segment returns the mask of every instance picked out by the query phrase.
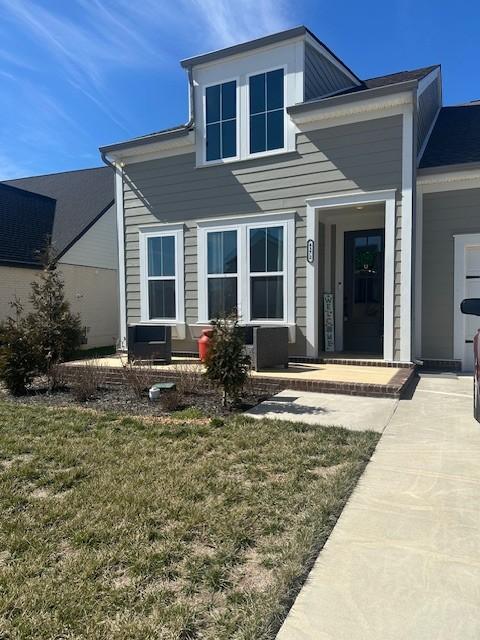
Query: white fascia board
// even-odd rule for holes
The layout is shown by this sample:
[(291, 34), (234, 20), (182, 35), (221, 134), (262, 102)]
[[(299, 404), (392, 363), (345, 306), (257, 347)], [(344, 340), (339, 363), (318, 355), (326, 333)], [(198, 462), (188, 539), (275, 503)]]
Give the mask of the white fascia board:
[(170, 139), (163, 141), (158, 141), (147, 144), (143, 144), (136, 147), (131, 147), (116, 151), (108, 152), (107, 157), (113, 162), (119, 162), (125, 164), (130, 164), (143, 161), (173, 156), (185, 153), (193, 153), (195, 149), (195, 132), (191, 131), (188, 135), (179, 137), (178, 139)]
[(272, 51), (279, 48), (299, 43), (304, 42), (304, 35), (296, 36), (295, 37), (254, 49), (250, 49), (239, 53), (212, 60), (208, 62), (201, 63), (192, 67), (195, 76), (197, 71), (208, 69), (223, 65), (226, 63), (240, 61), (246, 58), (256, 57), (260, 52), (262, 53)]
[(433, 119), (430, 127), (426, 135), (423, 143), (421, 148), (417, 153), (417, 166), (420, 162), (434, 128), (441, 110), (442, 105), (440, 104), (435, 115)]
[(431, 83), (440, 79), (441, 77), (441, 69), (439, 66), (418, 82), (417, 95), (419, 96), (428, 88)]
[(438, 173), (420, 174), (417, 179), (417, 184), (421, 186), (424, 194), (445, 191), (480, 188), (480, 169), (477, 168), (469, 170), (449, 171), (441, 171), (440, 167)]
[(313, 110), (303, 114), (296, 114), (290, 115), (301, 131), (305, 131), (309, 129), (304, 125), (311, 124), (315, 125), (309, 128), (320, 128), (334, 126), (341, 124), (383, 117), (390, 115), (401, 114), (407, 105), (411, 105), (413, 100), (411, 91), (406, 91), (395, 95), (355, 101), (341, 106), (337, 104), (330, 107), (319, 106), (318, 110)]

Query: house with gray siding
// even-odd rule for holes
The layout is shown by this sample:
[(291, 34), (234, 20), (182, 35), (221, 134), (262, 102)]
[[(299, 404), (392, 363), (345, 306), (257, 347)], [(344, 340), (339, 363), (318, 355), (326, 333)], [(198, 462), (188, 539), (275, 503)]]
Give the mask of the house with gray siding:
[[(368, 79), (361, 78), (306, 27), (299, 27), (181, 61), (189, 82), (190, 117), (187, 124), (100, 148), (103, 160), (115, 171), (120, 293), (120, 334), (124, 348), (129, 324), (164, 324), (172, 327), (174, 352), (195, 353), (197, 339), (213, 318), (235, 308), (243, 325), (288, 326), (291, 358), (324, 358), (326, 350), (405, 363), (422, 360), (470, 368), (469, 344), (473, 329), (457, 309), (460, 298), (479, 294), (480, 258), (480, 145), (478, 130), (480, 104), (443, 108), (441, 68), (435, 65)], [(333, 330), (326, 335), (324, 319), (333, 299)], [(458, 133), (469, 140), (466, 148), (457, 142)], [(457, 137), (451, 133), (454, 120)]]

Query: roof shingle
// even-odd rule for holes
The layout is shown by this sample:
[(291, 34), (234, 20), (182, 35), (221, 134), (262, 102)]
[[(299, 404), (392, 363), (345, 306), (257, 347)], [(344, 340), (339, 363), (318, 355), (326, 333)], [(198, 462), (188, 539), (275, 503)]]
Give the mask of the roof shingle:
[(480, 104), (473, 103), (464, 105), (443, 107), (440, 111), (436, 122), (418, 167), (425, 168), (475, 162), (480, 162)]
[(61, 254), (79, 238), (114, 201), (114, 180), (112, 170), (108, 167), (95, 168), (9, 180), (2, 183), (53, 199), (55, 203), (55, 212), (52, 235), (52, 243), (57, 254)]

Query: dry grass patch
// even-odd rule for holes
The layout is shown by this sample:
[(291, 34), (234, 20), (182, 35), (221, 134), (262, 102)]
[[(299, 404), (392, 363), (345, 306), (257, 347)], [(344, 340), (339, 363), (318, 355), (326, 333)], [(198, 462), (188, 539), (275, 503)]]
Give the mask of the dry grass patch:
[(223, 427), (195, 423), (171, 424), (76, 410), (49, 410), (0, 402), (0, 637), (12, 639), (139, 640), (265, 640), (273, 637), (307, 570), (329, 534), (377, 442), (378, 434), (269, 421), (255, 422), (240, 417), (229, 419)]

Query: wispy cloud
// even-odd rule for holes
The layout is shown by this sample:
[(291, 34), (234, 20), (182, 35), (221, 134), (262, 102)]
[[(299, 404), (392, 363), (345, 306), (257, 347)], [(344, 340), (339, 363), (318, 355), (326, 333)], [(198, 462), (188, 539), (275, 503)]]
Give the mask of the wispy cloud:
[[(143, 104), (133, 113), (132, 100), (124, 100), (128, 92), (128, 72), (133, 83), (138, 87), (144, 77), (154, 74), (159, 80), (175, 69), (179, 58), (227, 46), (292, 26), (291, 7), (288, 0), (151, 0), (69, 0), (65, 3), (46, 3), (35, 0), (0, 0), (0, 79), (0, 103), (9, 116), (0, 121), (0, 137), (4, 153), (9, 141), (16, 159), (18, 145), (23, 143), (25, 157), (40, 153), (70, 156), (72, 143), (79, 158), (105, 140), (98, 140), (99, 134), (91, 129), (92, 123), (108, 123), (111, 131), (118, 130), (118, 138), (139, 133), (139, 119)], [(3, 175), (22, 173), (25, 168), (4, 155), (0, 165)]]
[(290, 14), (285, 4), (280, 0), (244, 0), (240, 1), (230, 0), (184, 0), (184, 4), (193, 9), (202, 23), (203, 33), (207, 33), (210, 41), (215, 42), (214, 47), (219, 48), (265, 35), (293, 26)]

